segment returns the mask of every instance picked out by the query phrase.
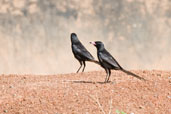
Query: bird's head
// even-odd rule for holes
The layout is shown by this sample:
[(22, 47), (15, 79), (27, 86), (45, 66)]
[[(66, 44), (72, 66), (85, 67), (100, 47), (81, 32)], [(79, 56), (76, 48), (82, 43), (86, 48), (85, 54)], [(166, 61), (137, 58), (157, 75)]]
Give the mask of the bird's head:
[(71, 33), (71, 42), (74, 43), (78, 42), (79, 41), (77, 36), (76, 33)]
[(96, 50), (100, 50), (99, 51), (104, 49), (104, 44), (100, 41), (96, 41), (94, 42), (90, 42), (90, 44), (92, 44), (98, 49)]

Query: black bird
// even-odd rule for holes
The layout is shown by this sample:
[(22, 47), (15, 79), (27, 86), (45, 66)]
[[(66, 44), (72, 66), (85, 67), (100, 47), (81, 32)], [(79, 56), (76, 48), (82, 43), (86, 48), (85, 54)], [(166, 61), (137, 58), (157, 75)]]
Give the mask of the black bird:
[(77, 70), (77, 74), (78, 73), (82, 66), (83, 65), (84, 66), (82, 71), (83, 73), (86, 65), (85, 61), (88, 61), (93, 62), (97, 64), (99, 64), (99, 62), (94, 59), (94, 57), (90, 54), (91, 53), (87, 51), (87, 50), (82, 44), (79, 40), (76, 34), (75, 33), (71, 33), (71, 43), (72, 51), (76, 59), (79, 61), (80, 65), (79, 69)]
[(103, 43), (101, 41), (98, 41), (94, 42), (89, 42), (92, 44), (97, 48), (97, 54), (99, 61), (100, 65), (104, 68), (107, 74), (105, 81), (106, 82), (108, 82), (111, 74), (111, 69), (118, 70), (120, 70), (124, 72), (129, 75), (131, 75), (141, 80), (145, 80), (145, 79), (133, 73), (122, 68), (119, 64), (105, 48)]

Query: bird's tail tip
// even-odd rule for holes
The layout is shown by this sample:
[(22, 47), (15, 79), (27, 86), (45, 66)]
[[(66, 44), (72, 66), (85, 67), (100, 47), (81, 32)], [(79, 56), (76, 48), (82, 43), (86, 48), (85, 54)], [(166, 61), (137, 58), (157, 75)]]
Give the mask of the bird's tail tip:
[(138, 75), (131, 72), (127, 70), (123, 69), (121, 69), (122, 71), (129, 75), (131, 75), (141, 80), (146, 81), (148, 81), (144, 78), (139, 76)]
[(89, 62), (93, 62), (99, 65), (100, 65), (99, 61), (98, 61), (94, 59)]

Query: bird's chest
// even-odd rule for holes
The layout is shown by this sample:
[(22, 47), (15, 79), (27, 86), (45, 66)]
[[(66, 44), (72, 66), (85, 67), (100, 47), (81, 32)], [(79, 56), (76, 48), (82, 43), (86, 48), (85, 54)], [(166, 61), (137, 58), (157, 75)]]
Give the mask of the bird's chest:
[(100, 63), (104, 62), (103, 61), (103, 58), (102, 60), (100, 53), (97, 53), (97, 57), (98, 57)]
[(72, 45), (72, 51), (76, 59), (80, 60), (81, 58), (80, 54), (81, 52), (81, 51), (76, 45)]
[(103, 59), (101, 56), (101, 55), (100, 51), (98, 54), (97, 52), (97, 56), (100, 64), (103, 68), (105, 67)]

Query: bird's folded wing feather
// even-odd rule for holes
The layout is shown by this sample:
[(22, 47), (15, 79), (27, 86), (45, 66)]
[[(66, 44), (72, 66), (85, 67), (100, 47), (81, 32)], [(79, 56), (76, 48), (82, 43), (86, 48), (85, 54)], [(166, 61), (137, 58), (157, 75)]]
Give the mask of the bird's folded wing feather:
[(87, 50), (81, 43), (78, 45), (73, 45), (74, 50), (75, 54), (78, 54), (82, 57), (92, 60), (94, 60), (94, 58)]
[(115, 68), (117, 68), (122, 69), (122, 68), (118, 63), (111, 55), (110, 53), (106, 52), (104, 53), (100, 53), (99, 56), (100, 54), (100, 58), (98, 59), (100, 59), (104, 62), (108, 64), (109, 64)]

